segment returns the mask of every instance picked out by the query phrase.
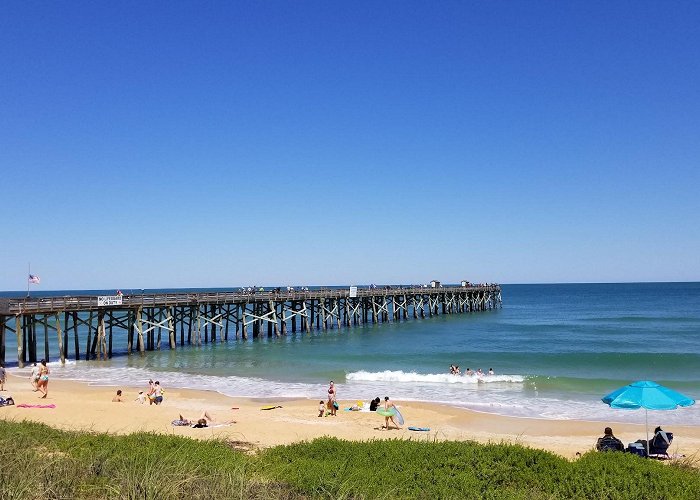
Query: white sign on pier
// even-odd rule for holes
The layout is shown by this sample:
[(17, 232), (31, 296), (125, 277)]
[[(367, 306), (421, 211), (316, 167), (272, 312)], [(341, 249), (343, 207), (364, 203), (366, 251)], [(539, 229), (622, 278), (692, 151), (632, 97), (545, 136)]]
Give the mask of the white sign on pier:
[(98, 296), (98, 307), (111, 306), (118, 306), (122, 305), (122, 295), (115, 295), (113, 296)]

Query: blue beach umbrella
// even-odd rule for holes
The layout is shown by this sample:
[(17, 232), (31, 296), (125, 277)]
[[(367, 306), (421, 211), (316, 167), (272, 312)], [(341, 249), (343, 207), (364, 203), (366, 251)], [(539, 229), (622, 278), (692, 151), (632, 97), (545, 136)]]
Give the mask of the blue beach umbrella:
[(634, 409), (645, 408), (645, 422), (647, 441), (647, 456), (649, 451), (648, 420), (648, 410), (673, 410), (680, 406), (687, 407), (694, 404), (695, 400), (664, 386), (652, 381), (637, 381), (618, 389), (603, 397), (602, 401), (607, 404), (612, 408), (623, 409)]

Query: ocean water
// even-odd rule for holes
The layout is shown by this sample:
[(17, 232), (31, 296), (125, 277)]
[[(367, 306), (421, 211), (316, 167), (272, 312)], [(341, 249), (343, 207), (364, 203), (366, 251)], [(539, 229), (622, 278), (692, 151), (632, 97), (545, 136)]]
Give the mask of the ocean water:
[[(695, 399), (700, 399), (700, 283), (644, 283), (636, 284), (581, 284), (503, 285), (503, 309), (486, 312), (438, 317), (309, 333), (299, 333), (276, 339), (238, 340), (196, 347), (187, 347), (138, 355), (118, 355), (108, 361), (70, 362), (63, 368), (54, 363), (53, 376), (108, 385), (143, 386), (149, 378), (159, 379), (164, 386), (209, 389), (233, 396), (272, 398), (298, 397), (320, 399), (325, 396), (328, 380), (335, 380), (340, 400), (366, 400), (387, 395), (394, 399), (438, 402), (489, 413), (536, 418), (644, 422), (643, 411), (611, 410), (599, 400), (603, 395), (635, 380), (649, 379), (667, 385)], [(649, 412), (649, 422), (700, 425), (700, 404), (682, 410)], [(449, 375), (449, 365), (455, 363), (463, 369), (494, 368), (496, 375), (481, 378)], [(9, 362), (15, 345), (10, 338), (7, 348)], [(115, 346), (125, 346), (125, 339), (115, 336)]]

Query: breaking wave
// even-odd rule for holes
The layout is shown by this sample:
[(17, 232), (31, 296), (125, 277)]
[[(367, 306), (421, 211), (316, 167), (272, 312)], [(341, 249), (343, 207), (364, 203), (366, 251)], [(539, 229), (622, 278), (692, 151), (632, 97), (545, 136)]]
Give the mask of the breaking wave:
[(433, 383), (446, 384), (468, 384), (491, 383), (510, 383), (521, 384), (525, 382), (525, 377), (520, 375), (486, 375), (482, 376), (454, 375), (445, 373), (435, 374), (423, 374), (415, 372), (405, 372), (400, 370), (394, 371), (387, 370), (379, 372), (358, 371), (350, 373), (346, 375), (346, 380), (360, 381), (405, 382)]

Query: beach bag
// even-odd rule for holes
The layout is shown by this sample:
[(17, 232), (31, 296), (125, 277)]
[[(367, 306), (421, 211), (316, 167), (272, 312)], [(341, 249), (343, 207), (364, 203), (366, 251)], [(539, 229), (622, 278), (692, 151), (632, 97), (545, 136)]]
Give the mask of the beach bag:
[(6, 397), (8, 398), (4, 398), (0, 397), (0, 406), (8, 406), (15, 405), (15, 403), (12, 397), (10, 396)]
[(338, 403), (334, 401), (333, 403), (333, 407), (337, 410), (339, 409), (339, 405)]

